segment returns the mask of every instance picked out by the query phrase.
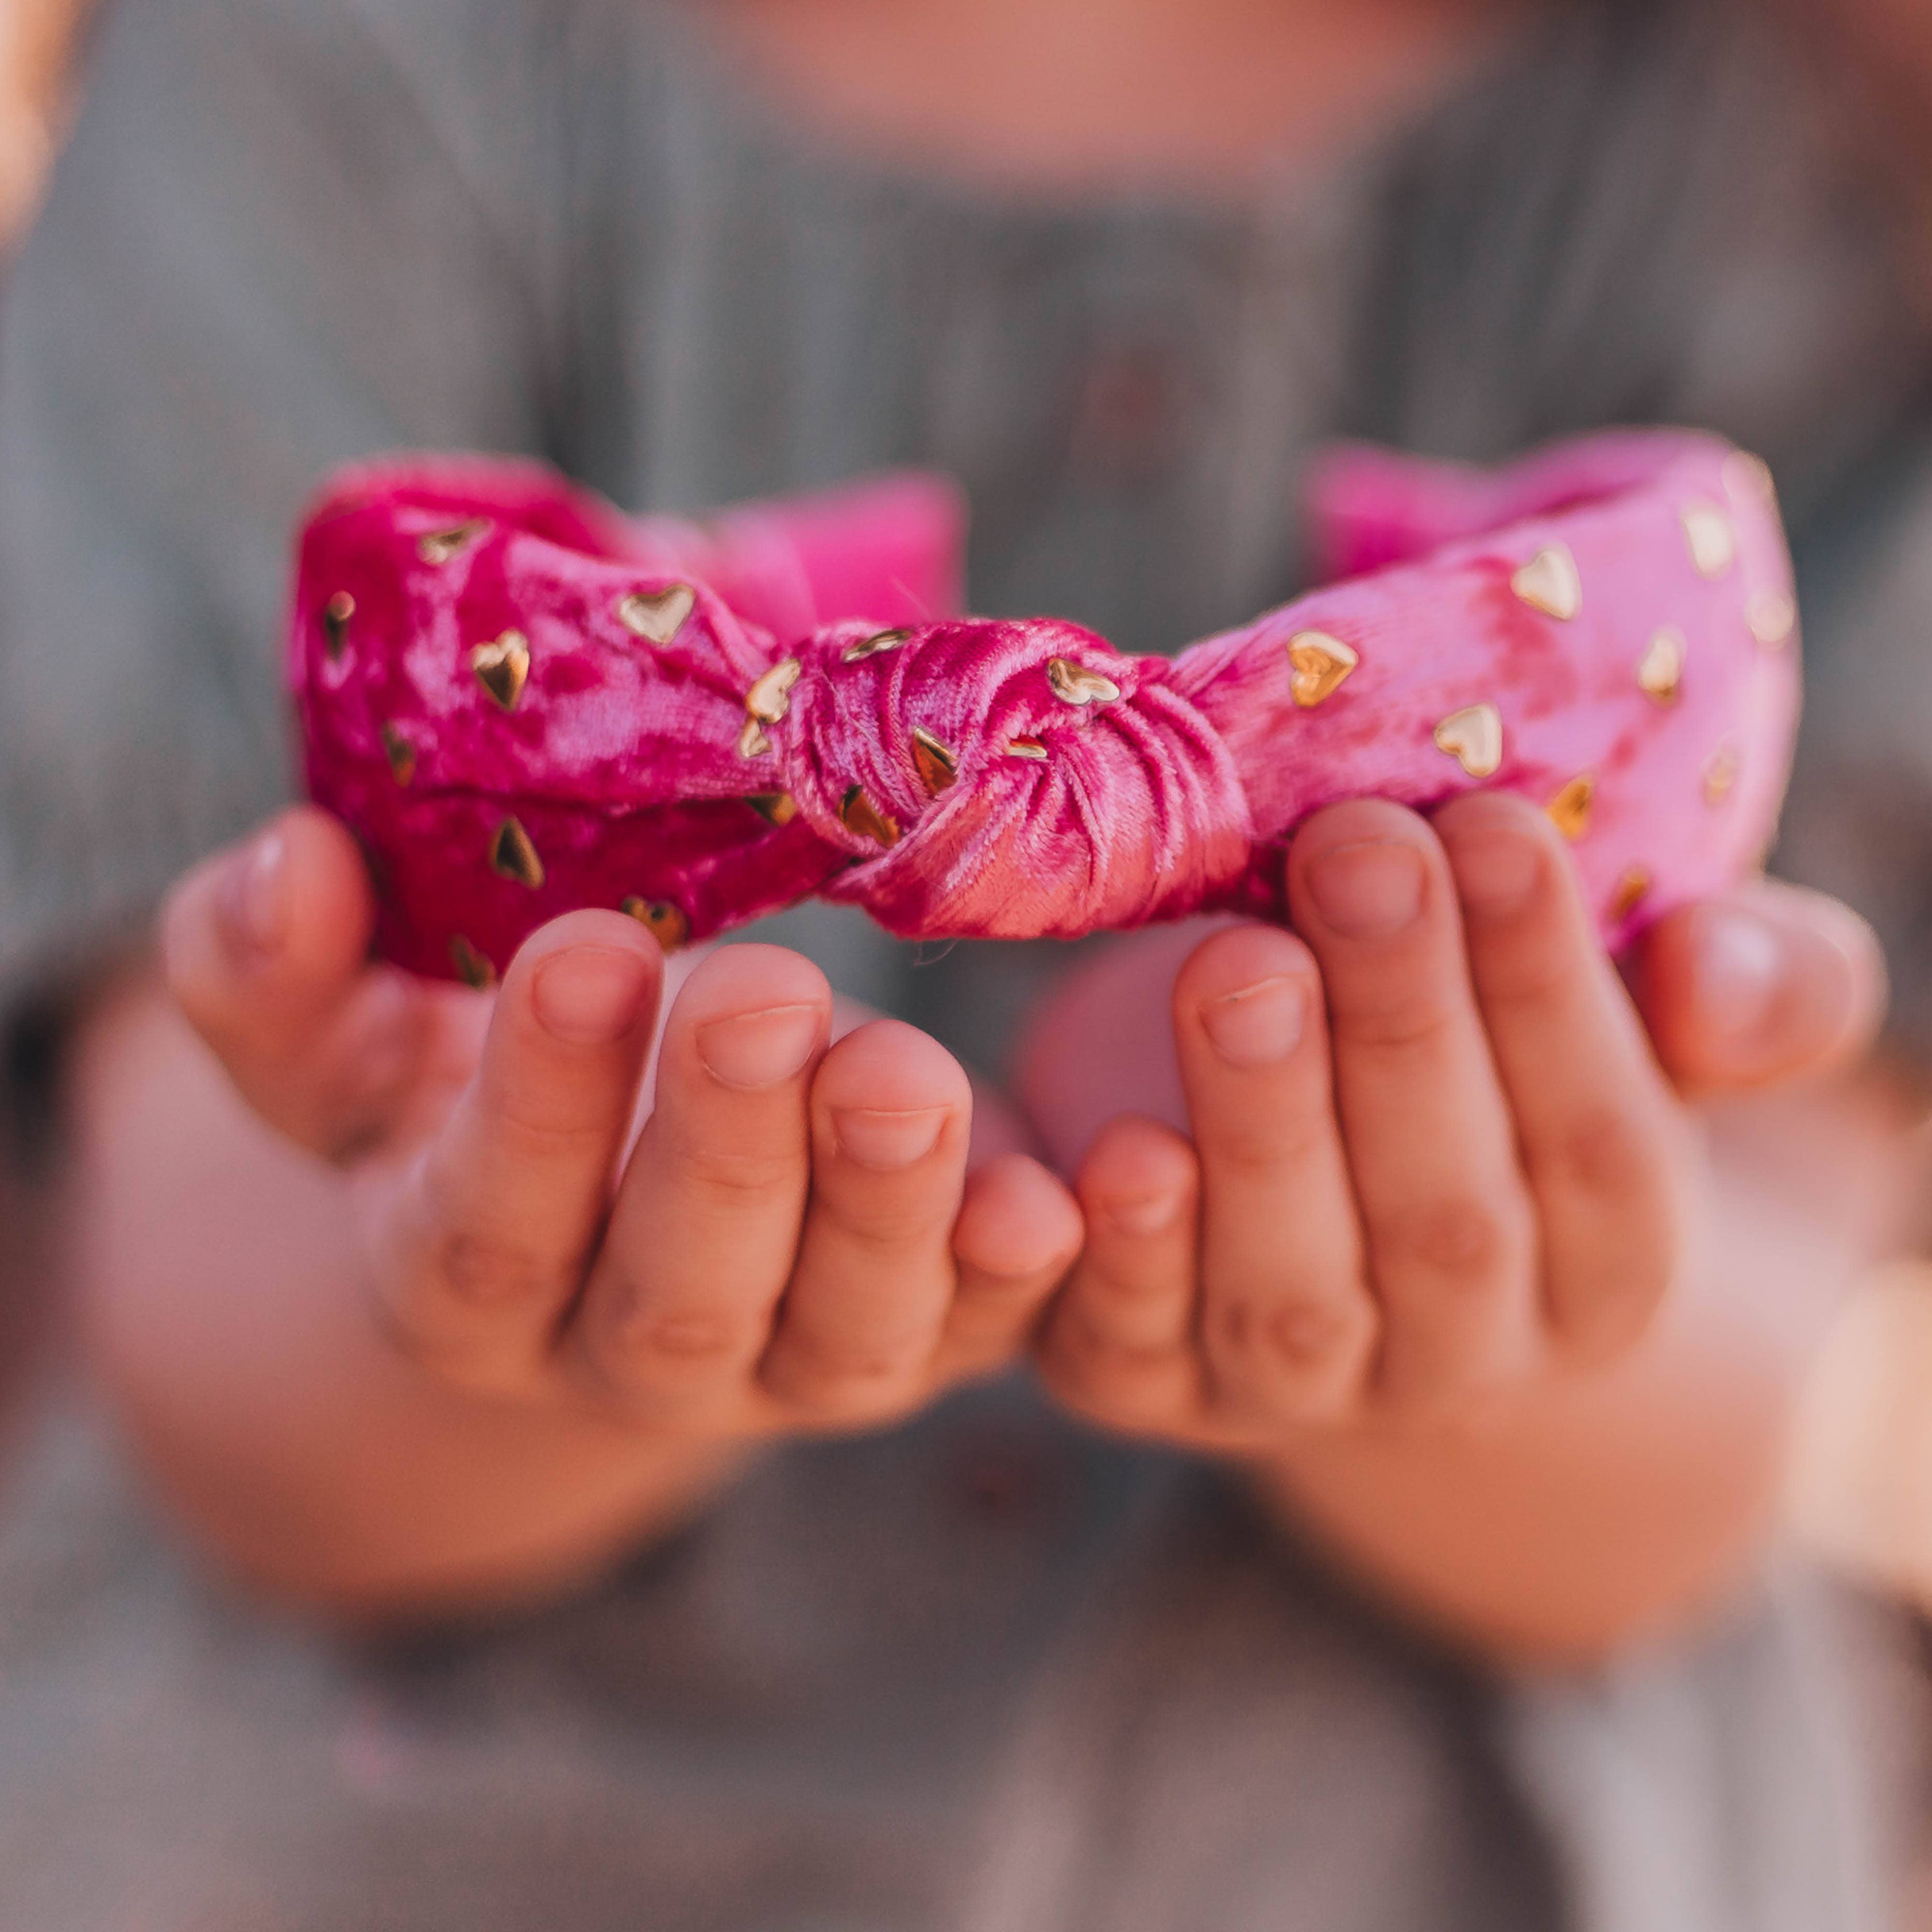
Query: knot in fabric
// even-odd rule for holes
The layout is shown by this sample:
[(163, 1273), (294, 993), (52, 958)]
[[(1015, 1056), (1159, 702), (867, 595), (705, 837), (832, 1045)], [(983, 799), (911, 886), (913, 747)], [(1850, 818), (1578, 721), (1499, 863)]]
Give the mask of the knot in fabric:
[(772, 731), (791, 794), (817, 836), (856, 860), (821, 887), (824, 896), (860, 905), (890, 931), (923, 937), (1066, 937), (1184, 915), (1222, 899), (1247, 866), (1255, 833), (1240, 776), (1220, 734), (1172, 682), (1166, 661), (1124, 657), (1094, 634), (1068, 622), (950, 621), (880, 634), (854, 624), (831, 627), (805, 643), (785, 720)]

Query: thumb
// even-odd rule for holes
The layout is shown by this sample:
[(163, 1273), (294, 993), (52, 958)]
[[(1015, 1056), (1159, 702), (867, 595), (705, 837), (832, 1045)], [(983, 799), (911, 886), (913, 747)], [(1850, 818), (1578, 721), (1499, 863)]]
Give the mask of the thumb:
[(1763, 880), (1668, 914), (1640, 940), (1625, 968), (1662, 1065), (1687, 1094), (1734, 1093), (1826, 1076), (1852, 1065), (1870, 1048), (1886, 1005), (1886, 976), (1882, 953), (1871, 928), (1847, 907), (1820, 893)]
[(190, 872), (172, 890), (160, 918), (163, 966), (170, 992), (254, 1108), (270, 1124), (314, 1150), (335, 1156), (379, 1133), (417, 1058), (423, 1030), (422, 995), (403, 975), (367, 964), (374, 902), (362, 856), (348, 831), (322, 812), (298, 807)]

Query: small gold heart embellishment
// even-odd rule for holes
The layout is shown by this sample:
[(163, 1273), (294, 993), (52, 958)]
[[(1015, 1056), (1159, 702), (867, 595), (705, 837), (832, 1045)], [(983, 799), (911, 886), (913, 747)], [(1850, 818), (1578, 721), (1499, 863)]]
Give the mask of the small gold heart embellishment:
[(693, 611), (696, 602), (695, 592), (688, 584), (676, 584), (654, 592), (632, 592), (620, 598), (616, 608), (619, 621), (634, 636), (656, 646), (668, 646), (674, 639)]
[(544, 882), (545, 873), (542, 862), (529, 835), (517, 819), (512, 816), (500, 822), (491, 838), (488, 855), (490, 866), (500, 875), (532, 890), (538, 890)]
[(1788, 642), (1796, 627), (1798, 616), (1796, 603), (1787, 592), (1767, 590), (1756, 593), (1750, 600), (1747, 613), (1748, 626), (1755, 641), (1765, 650), (1778, 650)]
[(1359, 664), (1358, 653), (1342, 641), (1320, 632), (1310, 631), (1297, 634), (1289, 640), (1286, 650), (1293, 672), (1292, 689), (1294, 700), (1299, 708), (1315, 708), (1333, 694)]
[(1058, 656), (1049, 659), (1046, 667), (1048, 680), (1055, 695), (1069, 704), (1082, 706), (1116, 701), (1123, 695), (1118, 685), (1104, 674)]
[(1046, 745), (1038, 737), (1029, 735), (1019, 735), (1010, 739), (1005, 748), (1005, 755), (1032, 761), (1046, 761), (1049, 755)]
[(874, 655), (896, 650), (904, 644), (912, 634), (910, 630), (903, 628), (881, 630), (846, 647), (842, 654), (842, 661), (847, 664), (856, 662)]
[(745, 709), (752, 718), (765, 724), (781, 722), (788, 712), (790, 692), (802, 675), (802, 663), (796, 658), (788, 658), (772, 666), (754, 682), (745, 695)]
[(1494, 705), (1485, 702), (1458, 711), (1444, 718), (1435, 728), (1432, 740), (1439, 749), (1456, 758), (1467, 775), (1480, 780), (1493, 776), (1502, 762), (1504, 746), (1503, 728), (1499, 712)]
[(958, 767), (956, 755), (923, 727), (913, 726), (910, 731), (912, 760), (922, 782), (929, 794), (935, 796), (956, 782)]
[(1666, 706), (1674, 704), (1678, 698), (1688, 647), (1684, 634), (1673, 627), (1659, 630), (1652, 638), (1637, 667), (1636, 680), (1640, 689), (1658, 704)]
[(1652, 883), (1649, 872), (1640, 865), (1627, 867), (1615, 886), (1610, 902), (1611, 916), (1618, 920), (1628, 918), (1649, 895)]
[(745, 801), (773, 827), (782, 828), (798, 817), (799, 808), (794, 797), (788, 793), (782, 791), (748, 795)]
[(690, 932), (688, 918), (680, 908), (670, 902), (647, 901), (638, 896), (628, 896), (622, 901), (620, 909), (650, 930), (667, 954), (677, 950), (688, 942)]
[(332, 661), (339, 658), (344, 646), (347, 626), (355, 614), (356, 606), (354, 597), (345, 590), (332, 594), (323, 607), (322, 616), (327, 655)]
[(1544, 548), (1514, 574), (1510, 583), (1514, 594), (1526, 604), (1559, 621), (1571, 621), (1580, 614), (1583, 600), (1582, 584), (1574, 556), (1567, 546), (1560, 544)]
[(1592, 775), (1582, 774), (1572, 779), (1562, 788), (1546, 808), (1547, 815), (1566, 838), (1574, 842), (1582, 838), (1588, 831), (1596, 782)]
[(842, 800), (839, 817), (848, 830), (859, 836), (869, 838), (889, 850), (899, 839), (900, 830), (896, 821), (889, 814), (881, 812), (871, 801), (861, 787), (855, 784), (847, 790)]
[(531, 656), (527, 640), (520, 631), (508, 630), (493, 642), (476, 646), (471, 654), (470, 665), (478, 682), (495, 704), (506, 712), (515, 708), (526, 686), (530, 668)]
[(1699, 499), (1684, 506), (1680, 513), (1680, 520), (1694, 565), (1707, 580), (1720, 578), (1731, 568), (1736, 555), (1735, 532), (1728, 514), (1715, 503)]
[(435, 566), (446, 565), (465, 548), (488, 531), (490, 526), (488, 520), (476, 518), (445, 530), (424, 535), (417, 544), (417, 553), (422, 562)]
[(1741, 762), (1735, 748), (1726, 746), (1720, 747), (1705, 764), (1702, 776), (1702, 794), (1706, 804), (1714, 808), (1721, 805), (1731, 793), (1738, 776)]
[(402, 788), (410, 785), (416, 770), (417, 756), (415, 748), (393, 724), (385, 722), (380, 728), (380, 736), (386, 759), (395, 782)]
[(493, 964), (466, 938), (459, 934), (451, 938), (448, 950), (451, 964), (460, 979), (474, 990), (488, 990), (496, 984), (497, 976)]

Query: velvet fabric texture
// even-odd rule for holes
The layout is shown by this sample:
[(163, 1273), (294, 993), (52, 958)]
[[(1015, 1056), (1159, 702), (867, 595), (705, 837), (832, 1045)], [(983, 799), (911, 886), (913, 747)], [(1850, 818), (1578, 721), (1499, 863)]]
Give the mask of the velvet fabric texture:
[(627, 518), (536, 465), (430, 458), (361, 467), (335, 478), (302, 533), (290, 660), (311, 795), (358, 834), (378, 881), (380, 951), (412, 970), (486, 982), (538, 924), (578, 906), (622, 908), (672, 945), (711, 935), (813, 894), (859, 904), (893, 932), (922, 938), (1075, 936), (1215, 909), (1284, 919), (1283, 855), (1298, 823), (1325, 804), (1378, 794), (1426, 810), (1479, 784), (1504, 787), (1545, 805), (1568, 835), (1606, 941), (1759, 866), (1774, 833), (1797, 722), (1798, 677), (1791, 573), (1768, 473), (1724, 441), (1691, 432), (1632, 430), (1561, 446), (1494, 474), (1351, 447), (1317, 466), (1307, 511), (1313, 556), (1329, 587), (1168, 658), (1130, 658), (1072, 622), (957, 616), (964, 512), (943, 480), (910, 474), (692, 523)]

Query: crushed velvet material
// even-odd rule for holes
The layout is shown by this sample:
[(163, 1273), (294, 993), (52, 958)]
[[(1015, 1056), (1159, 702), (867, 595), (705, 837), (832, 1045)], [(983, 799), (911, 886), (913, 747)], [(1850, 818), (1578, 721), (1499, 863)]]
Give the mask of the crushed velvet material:
[[(1482, 783), (1571, 806), (1576, 860), (1609, 944), (1664, 908), (1726, 884), (1762, 861), (1784, 794), (1799, 699), (1789, 559), (1764, 472), (1718, 438), (1660, 430), (1615, 432), (1552, 448), (1496, 474), (1347, 448), (1317, 466), (1307, 526), (1328, 587), (1170, 658), (1130, 658), (1068, 621), (957, 617), (964, 513), (943, 481), (905, 474), (822, 496), (732, 510), (703, 524), (627, 518), (533, 465), (477, 459), (424, 459), (362, 467), (336, 478), (302, 533), (290, 662), (312, 796), (358, 832), (378, 878), (380, 950), (418, 972), (497, 970), (538, 923), (574, 907), (630, 905), (668, 938), (704, 938), (814, 893), (857, 904), (906, 936), (1067, 937), (1219, 908), (1281, 919), (1286, 842), (1309, 812), (1348, 796), (1381, 794), (1426, 810)], [(1312, 632), (1345, 644), (1358, 663), (1318, 703), (1298, 703), (1290, 642)], [(1502, 722), (1501, 762), (1474, 776), (1436, 738), (1445, 718), (1485, 704)], [(1552, 549), (1574, 561), (1581, 608), (1553, 616), (1516, 587), (1522, 567)], [(507, 710), (476, 674), (475, 653), (512, 631), (528, 643), (528, 680)], [(691, 612), (667, 643), (638, 635), (620, 616), (626, 596), (691, 589)], [(1638, 670), (1664, 631), (1683, 646), (1674, 691), (1646, 690)], [(1102, 674), (1119, 693), (1072, 703), (1048, 673), (1054, 658)], [(756, 726), (746, 694), (787, 658), (796, 680), (760, 707), (782, 715)], [(952, 754), (957, 778), (937, 788), (916, 754), (914, 726)], [(890, 628), (904, 637), (849, 658), (851, 647)]]

